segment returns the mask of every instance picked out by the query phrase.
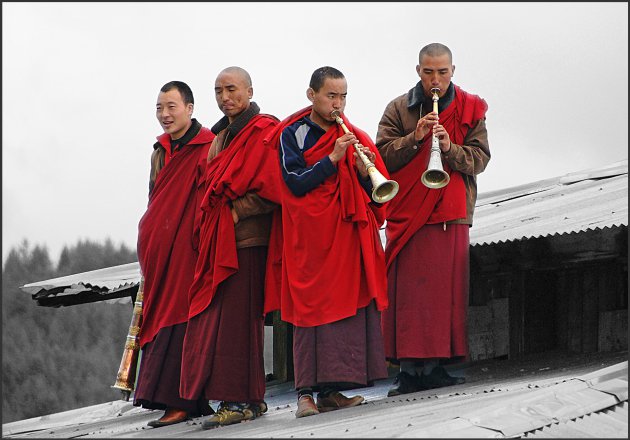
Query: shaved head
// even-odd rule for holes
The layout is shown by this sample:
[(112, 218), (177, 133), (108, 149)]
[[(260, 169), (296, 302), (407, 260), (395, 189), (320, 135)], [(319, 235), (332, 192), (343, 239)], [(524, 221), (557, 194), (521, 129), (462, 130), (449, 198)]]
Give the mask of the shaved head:
[(236, 66), (231, 66), (222, 70), (219, 74), (219, 76), (225, 73), (230, 74), (235, 74), (240, 76), (245, 82), (248, 87), (252, 87), (252, 81), (250, 76), (248, 72), (244, 69), (240, 67)]
[(217, 75), (214, 88), (216, 101), (220, 109), (229, 120), (231, 124), (236, 117), (249, 108), (250, 102), (253, 96), (253, 90), (251, 78), (248, 72), (241, 68), (236, 66), (232, 66), (224, 69)]
[(421, 65), (424, 56), (437, 57), (445, 54), (448, 55), (449, 59), (452, 65), (452, 54), (449, 48), (443, 44), (439, 43), (431, 43), (422, 48), (419, 54), (419, 61)]

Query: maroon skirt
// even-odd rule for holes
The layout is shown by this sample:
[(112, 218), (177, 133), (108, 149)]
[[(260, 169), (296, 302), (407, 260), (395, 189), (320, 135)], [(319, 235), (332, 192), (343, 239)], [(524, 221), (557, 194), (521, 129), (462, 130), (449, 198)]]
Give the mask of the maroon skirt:
[(237, 250), (239, 270), (218, 286), (216, 293), (209, 306), (202, 312), (189, 320), (184, 343), (181, 371), (180, 393), (185, 399), (196, 400), (202, 398), (213, 400), (246, 403), (262, 402), (265, 394), (264, 347), (264, 327), (263, 304), (265, 266), (267, 251), (267, 247), (252, 247)]
[(176, 408), (185, 410), (193, 417), (211, 414), (208, 399), (185, 400), (180, 397), (179, 393), (180, 373), (182, 353), (182, 346), (186, 329), (186, 322), (169, 327), (165, 327), (159, 330), (154, 340), (143, 346), (133, 405), (151, 409), (157, 409)]
[(380, 315), (373, 301), (366, 307), (358, 310), (356, 315), (328, 324), (312, 327), (294, 327), (293, 346), (295, 388), (310, 387), (317, 391), (326, 385), (333, 385), (339, 390), (371, 386), (373, 381), (388, 377), (380, 325)]
[(464, 357), (468, 355), (467, 332), (467, 313), (469, 290), (469, 226), (464, 224), (447, 225), (445, 232), (442, 224), (424, 226), (414, 234), (392, 263), (388, 271), (388, 290), (389, 306), (382, 314), (382, 324), (386, 358), (390, 360)]

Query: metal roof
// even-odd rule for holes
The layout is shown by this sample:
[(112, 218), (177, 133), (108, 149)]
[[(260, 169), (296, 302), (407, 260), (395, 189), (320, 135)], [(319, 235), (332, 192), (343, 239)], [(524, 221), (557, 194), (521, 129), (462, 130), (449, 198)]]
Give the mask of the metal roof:
[[(129, 296), (129, 290), (138, 288), (140, 280), (140, 270), (138, 261), (126, 264), (60, 277), (43, 281), (26, 284), (20, 287), (21, 290), (31, 294), (33, 299), (38, 301), (42, 305), (66, 305), (77, 303), (76, 300), (68, 304), (63, 304), (64, 297), (72, 297), (92, 295), (92, 301), (107, 299), (123, 298)], [(53, 296), (56, 302), (48, 304), (44, 301)]]
[[(571, 173), (561, 176), (499, 190), (479, 194), (476, 204), (473, 225), (470, 231), (470, 245), (475, 246), (586, 231), (628, 225), (628, 161), (626, 159), (603, 167)], [(380, 231), (381, 242), (385, 243), (384, 226)]]
[(590, 437), (594, 438), (627, 436), (628, 408), (628, 402), (626, 401), (606, 410), (586, 415), (573, 420), (554, 423), (526, 434), (522, 437), (535, 439), (542, 438), (581, 438)]
[(628, 225), (628, 159), (603, 167), (569, 174), (559, 177), (501, 190), (480, 194), (476, 204), (473, 226), (470, 231), (470, 240), (471, 246), (488, 244), (570, 233)]
[[(26, 438), (123, 437), (158, 438), (170, 437), (185, 438), (231, 438), (275, 438), (361, 438), (368, 437), (477, 438), (555, 437), (557, 432), (561, 438), (580, 432), (580, 437), (627, 438), (628, 360), (599, 369), (596, 365), (578, 367), (571, 373), (559, 368), (552, 373), (533, 378), (509, 376), (494, 379), (486, 369), (481, 383), (472, 381), (464, 384), (387, 398), (392, 379), (381, 380), (373, 387), (357, 389), (345, 393), (363, 395), (366, 402), (356, 407), (295, 419), (296, 393), (291, 383), (268, 388), (265, 399), (270, 409), (266, 414), (252, 421), (205, 431), (200, 428), (201, 418), (157, 429), (146, 428), (147, 422), (162, 415), (162, 411), (154, 411), (132, 406), (131, 402), (115, 401), (26, 420), (3, 424), (3, 438)], [(540, 363), (534, 366), (538, 371), (545, 370)], [(500, 370), (499, 360), (490, 365)]]
[[(470, 231), (470, 245), (475, 246), (541, 237), (628, 225), (628, 170), (627, 159), (604, 167), (569, 174), (528, 184), (480, 194), (477, 201), (473, 227)], [(39, 305), (56, 306), (128, 296), (129, 290), (138, 288), (140, 277), (139, 266), (137, 262), (23, 285), (20, 289), (32, 295)], [(381, 241), (385, 243), (384, 229), (380, 229)]]

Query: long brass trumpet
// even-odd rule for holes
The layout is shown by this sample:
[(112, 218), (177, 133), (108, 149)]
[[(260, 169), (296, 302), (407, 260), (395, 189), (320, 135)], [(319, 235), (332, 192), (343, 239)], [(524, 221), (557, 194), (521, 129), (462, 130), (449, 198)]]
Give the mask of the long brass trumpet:
[[(373, 188), (372, 195), (373, 200), (378, 203), (384, 203), (390, 200), (398, 193), (399, 187), (398, 183), (396, 181), (387, 179), (380, 173), (376, 167), (360, 149), (358, 143), (355, 143), (354, 146), (358, 155), (364, 164), (372, 183)], [(335, 110), (330, 113), (346, 134), (350, 132), (340, 115), (339, 110)]]
[[(429, 188), (436, 189), (442, 188), (449, 183), (450, 177), (448, 173), (443, 170), (439, 145), (439, 141), (436, 135), (433, 133), (429, 162), (427, 168), (421, 177), (422, 183)], [(431, 89), (433, 104), (433, 112), (438, 113), (439, 88), (433, 88)]]
[(142, 321), (144, 281), (144, 277), (141, 277), (140, 283), (134, 304), (132, 316), (120, 365), (116, 381), (112, 388), (116, 388), (122, 391), (122, 401), (129, 401), (130, 394), (134, 389), (140, 349), (139, 339), (138, 335)]

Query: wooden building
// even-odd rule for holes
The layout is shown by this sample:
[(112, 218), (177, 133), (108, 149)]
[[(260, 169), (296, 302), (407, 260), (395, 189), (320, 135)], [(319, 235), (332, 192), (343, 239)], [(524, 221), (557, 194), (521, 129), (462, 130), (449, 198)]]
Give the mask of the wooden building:
[(471, 236), (470, 342), (473, 359), (503, 356), (513, 357), (554, 349), (576, 352), (627, 350), (628, 290), (628, 183), (627, 164), (626, 160), (602, 168), (584, 171), (508, 189), (479, 195)]

